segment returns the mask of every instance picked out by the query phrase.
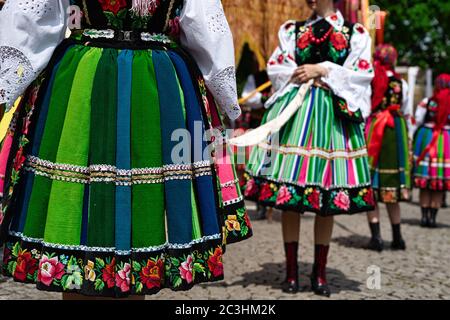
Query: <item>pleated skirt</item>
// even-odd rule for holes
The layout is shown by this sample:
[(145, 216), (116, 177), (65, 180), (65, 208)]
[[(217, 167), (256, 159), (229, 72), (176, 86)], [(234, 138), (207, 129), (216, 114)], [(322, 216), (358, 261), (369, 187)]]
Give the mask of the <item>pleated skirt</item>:
[[(384, 131), (378, 162), (375, 166), (372, 158), (368, 158), (371, 169), (372, 183), (374, 190), (376, 199), (380, 202), (385, 203), (396, 203), (400, 201), (409, 201), (410, 199), (408, 190), (412, 189), (411, 172), (411, 165), (408, 138), (408, 130), (406, 120), (401, 115), (394, 115), (394, 128), (386, 127)], [(377, 123), (376, 115), (369, 118), (366, 127), (366, 134), (369, 145), (373, 138), (373, 131)]]
[(181, 49), (162, 47), (131, 49), (119, 49), (109, 45), (83, 44), (70, 39), (58, 48), (44, 77), (28, 90), (26, 101), (18, 113), (13, 145), (10, 149), (4, 190), (2, 238), (6, 243), (2, 272), (18, 281), (35, 283), (40, 290), (73, 292), (89, 295), (122, 297), (132, 294), (153, 294), (164, 288), (187, 290), (197, 283), (221, 280), (224, 274), (222, 258), (226, 244), (249, 238), (252, 233), (228, 147), (223, 145), (220, 150), (210, 150), (207, 141), (202, 141), (206, 131), (222, 125), (215, 105), (195, 64)]
[(440, 133), (435, 148), (431, 148), (423, 160), (419, 164), (417, 161), (423, 152), (431, 143), (433, 139), (434, 124), (428, 123), (419, 128), (415, 134), (414, 145), (414, 155), (415, 165), (413, 173), (414, 185), (416, 188), (434, 191), (450, 191), (450, 127), (446, 125)]
[[(253, 149), (247, 168), (246, 181), (244, 192), (247, 198), (277, 209), (301, 212), (312, 212), (324, 216), (364, 212), (373, 208), (374, 204), (364, 133), (361, 125), (335, 115), (332, 95), (329, 91), (313, 87), (300, 108), (281, 130), (277, 136), (273, 136)], [(277, 117), (297, 94), (298, 89), (294, 89), (282, 97), (267, 111), (262, 123), (265, 123)]]

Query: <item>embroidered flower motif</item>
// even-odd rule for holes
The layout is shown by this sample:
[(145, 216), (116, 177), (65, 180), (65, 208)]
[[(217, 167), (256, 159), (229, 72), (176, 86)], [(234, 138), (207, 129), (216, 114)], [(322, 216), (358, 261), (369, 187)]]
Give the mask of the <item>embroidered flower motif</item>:
[(368, 189), (363, 198), (363, 199), (367, 204), (371, 206), (375, 205), (375, 203), (374, 194), (372, 189)]
[(228, 215), (228, 217), (226, 221), (225, 222), (226, 227), (229, 232), (235, 231), (239, 231), (241, 230), (241, 226), (239, 222), (238, 223), (237, 215)]
[(370, 68), (370, 64), (367, 60), (363, 59), (360, 59), (358, 63), (358, 68), (361, 70), (368, 70)]
[(103, 10), (106, 11), (112, 12), (115, 15), (117, 15), (119, 11), (123, 8), (127, 6), (127, 4), (126, 0), (99, 0)]
[(87, 280), (93, 282), (96, 280), (96, 274), (94, 270), (95, 265), (93, 261), (88, 261), (84, 269), (85, 275), (85, 280)]
[(179, 268), (181, 278), (185, 280), (189, 284), (193, 282), (193, 258), (190, 254), (185, 261), (186, 262), (182, 262), (180, 267)]
[(333, 21), (337, 21), (338, 20), (338, 16), (335, 14), (334, 14), (329, 18)]
[(307, 199), (310, 204), (312, 208), (316, 209), (320, 209), (320, 191), (316, 189), (312, 189), (311, 191), (310, 189), (310, 193), (307, 198)]
[(286, 186), (283, 186), (279, 189), (276, 201), (276, 205), (282, 205), (289, 202), (292, 198), (292, 195), (289, 190)]
[(219, 276), (223, 275), (223, 265), (222, 258), (223, 252), (221, 248), (216, 248), (213, 255), (211, 255), (207, 262), (208, 264), (209, 269), (214, 276), (215, 277), (219, 277)]
[(161, 281), (163, 277), (164, 264), (162, 259), (158, 259), (157, 262), (151, 261), (153, 260), (148, 260), (146, 266), (141, 270), (140, 275), (142, 282), (147, 288), (148, 289), (156, 288), (160, 288), (161, 286)]
[(255, 195), (258, 191), (258, 187), (254, 179), (253, 178), (249, 180), (248, 179), (244, 193), (245, 196), (247, 197), (251, 197)]
[(284, 55), (282, 54), (280, 54), (277, 59), (278, 63), (281, 64), (284, 62)]
[(31, 253), (25, 250), (20, 250), (17, 259), (17, 264), (16, 268), (14, 272), (14, 278), (20, 281), (26, 281), (28, 275), (34, 275), (35, 272), (38, 268), (37, 260), (32, 257)]
[(117, 272), (115, 278), (116, 282), (116, 286), (120, 288), (122, 292), (128, 292), (130, 289), (130, 280), (131, 266), (129, 263), (125, 263), (123, 269)]
[(355, 27), (355, 28), (359, 33), (363, 34), (365, 33), (365, 29), (364, 28), (361, 24), (357, 24)]
[(83, 281), (82, 272), (81, 268), (76, 264), (76, 260), (72, 258), (72, 263), (68, 265), (67, 269), (67, 273), (65, 281), (63, 281), (64, 283), (63, 287), (69, 290), (80, 289)]
[(338, 208), (346, 211), (349, 210), (350, 206), (350, 199), (348, 195), (345, 191), (340, 191), (333, 200), (333, 202), (336, 206)]
[(15, 171), (19, 171), (22, 167), (26, 160), (26, 158), (23, 153), (23, 148), (21, 147), (18, 151), (15, 158), (13, 167)]
[(268, 183), (264, 183), (261, 188), (259, 200), (262, 201), (266, 200), (273, 196), (273, 193), (271, 189), (269, 184)]
[(180, 24), (180, 17), (177, 16), (169, 21), (169, 35), (172, 36), (177, 37), (179, 36), (181, 31)]
[(108, 288), (113, 288), (115, 285), (115, 268), (116, 264), (115, 259), (114, 257), (109, 265), (108, 263), (102, 271), (102, 278), (105, 283), (106, 281), (107, 287)]
[(311, 39), (311, 35), (309, 31), (301, 35), (297, 41), (297, 46), (298, 48), (303, 50), (303, 49), (307, 48), (310, 44)]
[(39, 264), (38, 281), (42, 283), (47, 286), (50, 286), (54, 280), (60, 280), (64, 274), (64, 265), (58, 261), (58, 257), (49, 258), (47, 255), (43, 255), (42, 259), (41, 259)]
[(348, 42), (344, 35), (342, 33), (338, 32), (333, 32), (330, 37), (330, 39), (331, 43), (336, 50), (341, 51), (347, 48), (348, 46)]

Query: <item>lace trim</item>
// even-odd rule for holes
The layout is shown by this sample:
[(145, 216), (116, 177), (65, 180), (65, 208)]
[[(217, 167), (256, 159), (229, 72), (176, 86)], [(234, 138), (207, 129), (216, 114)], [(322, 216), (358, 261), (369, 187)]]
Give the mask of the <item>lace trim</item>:
[(133, 253), (142, 253), (155, 252), (170, 249), (188, 249), (197, 244), (220, 239), (222, 238), (222, 234), (217, 234), (209, 236), (206, 236), (200, 239), (191, 241), (190, 243), (184, 244), (171, 244), (168, 242), (159, 246), (155, 246), (146, 248), (134, 248), (130, 250), (117, 250), (113, 247), (92, 247), (80, 245), (67, 245), (44, 242), (43, 239), (27, 237), (22, 233), (10, 231), (8, 235), (19, 238), (24, 241), (28, 242), (41, 244), (45, 247), (63, 250), (79, 251), (92, 252), (101, 252), (106, 253), (113, 252), (118, 255), (129, 255)]
[(34, 79), (36, 75), (30, 62), (24, 54), (19, 50), (13, 47), (5, 46), (0, 46), (0, 104), (6, 103), (7, 109), (11, 107), (20, 95), (25, 91), (28, 86)]
[(222, 34), (223, 35), (231, 33), (229, 26), (222, 7), (218, 4), (214, 5), (209, 8), (210, 12), (207, 13), (207, 24), (209, 31), (216, 33)]
[(226, 113), (231, 120), (237, 119), (241, 114), (241, 109), (238, 103), (237, 97), (236, 76), (236, 71), (234, 66), (231, 66), (224, 69), (215, 75), (209, 82), (209, 87), (220, 108)]
[(51, 6), (47, 0), (21, 0), (23, 1), (18, 1), (18, 5), (23, 11), (27, 13), (31, 13), (40, 17), (41, 17), (47, 13), (47, 12), (52, 10)]

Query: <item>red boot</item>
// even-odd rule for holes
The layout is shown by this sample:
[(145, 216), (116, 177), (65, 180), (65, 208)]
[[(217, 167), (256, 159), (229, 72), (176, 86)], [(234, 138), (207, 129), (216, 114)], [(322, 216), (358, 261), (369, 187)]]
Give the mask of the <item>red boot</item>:
[(284, 292), (293, 294), (298, 292), (299, 285), (298, 276), (298, 242), (294, 242), (290, 243), (284, 243), (286, 258), (286, 279), (282, 286), (283, 293)]
[(323, 296), (330, 297), (331, 293), (327, 282), (326, 275), (326, 267), (328, 254), (329, 250), (329, 246), (321, 245), (315, 245), (315, 256), (313, 268), (313, 271), (311, 275), (311, 284), (312, 290), (315, 294)]

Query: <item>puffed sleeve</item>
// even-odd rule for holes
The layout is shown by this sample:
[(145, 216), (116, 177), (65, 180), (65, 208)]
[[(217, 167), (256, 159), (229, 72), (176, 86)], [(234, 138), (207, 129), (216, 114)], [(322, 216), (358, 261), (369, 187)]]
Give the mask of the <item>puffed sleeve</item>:
[(241, 114), (241, 110), (238, 103), (238, 96), (237, 92), (234, 47), (232, 34), (229, 26), (220, 0), (185, 0), (185, 4), (180, 18), (181, 36), (180, 40), (182, 45), (193, 57), (196, 61), (204, 77), (207, 86), (213, 95), (217, 103), (223, 112), (232, 120), (237, 119)]
[(5, 103), (8, 110), (16, 100), (47, 65), (57, 45), (64, 39), (66, 28), (66, 15), (69, 5), (69, 0), (50, 0), (26, 1), (8, 0), (0, 13), (0, 105)]
[(368, 32), (360, 23), (354, 25), (353, 34), (350, 41), (350, 45), (351, 51), (343, 66), (327, 61), (319, 64), (328, 69), (328, 75), (322, 79), (331, 89), (335, 95), (345, 100), (349, 111), (354, 112), (361, 111), (362, 115), (366, 118), (370, 115), (371, 109), (371, 82), (374, 76), (374, 72), (371, 60), (371, 45), (372, 41)]
[(403, 79), (402, 80), (402, 103), (401, 110), (406, 120), (408, 128), (409, 136), (411, 138), (412, 138), (414, 131), (414, 118), (413, 113), (412, 106), (409, 102), (409, 87), (407, 82)]
[(426, 98), (422, 100), (417, 107), (415, 115), (415, 126), (414, 130), (415, 130), (421, 126), (424, 123), (427, 112), (427, 107), (429, 100), (430, 99)]

